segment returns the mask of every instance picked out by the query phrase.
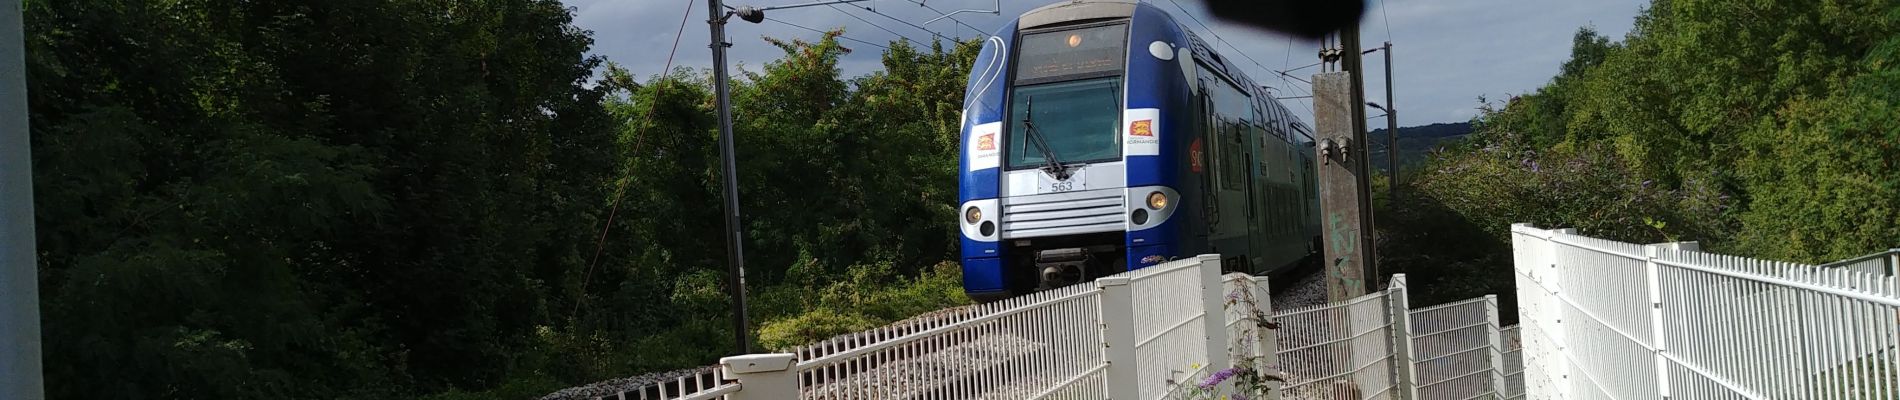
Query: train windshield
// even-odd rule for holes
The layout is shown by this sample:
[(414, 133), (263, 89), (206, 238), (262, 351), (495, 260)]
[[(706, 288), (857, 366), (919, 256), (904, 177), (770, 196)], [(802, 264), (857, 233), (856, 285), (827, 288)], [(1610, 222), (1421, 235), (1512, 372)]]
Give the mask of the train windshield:
[[(1010, 115), (1012, 126), (1007, 142), (1012, 145), (1008, 157), (1010, 169), (1042, 166), (1050, 162), (1044, 154), (1052, 155), (1058, 163), (1071, 163), (1098, 161), (1120, 158), (1120, 78), (1108, 77), (1085, 80), (1053, 83), (1015, 88)], [(1034, 134), (1042, 136), (1040, 141), (1025, 136), (1031, 134), (1024, 121), (1032, 122), (1036, 128)], [(1038, 148), (1043, 142), (1048, 144), (1047, 153)]]
[[(1006, 158), (1009, 169), (1032, 168), (1057, 163), (1082, 163), (1121, 158), (1120, 128), (1122, 89), (1121, 77), (1126, 58), (1127, 24), (1108, 23), (1026, 33), (1020, 38), (1009, 110), (1011, 128), (1008, 132)], [(1024, 121), (1029, 120), (1035, 128), (1031, 133)], [(1047, 142), (1047, 149), (1038, 148)]]

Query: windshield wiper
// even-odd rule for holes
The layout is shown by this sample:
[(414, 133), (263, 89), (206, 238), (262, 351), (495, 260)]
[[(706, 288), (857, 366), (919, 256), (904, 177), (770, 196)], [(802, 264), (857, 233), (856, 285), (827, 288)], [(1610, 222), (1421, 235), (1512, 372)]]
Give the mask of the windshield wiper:
[(1030, 140), (1040, 150), (1046, 164), (1040, 169), (1060, 180), (1065, 180), (1069, 178), (1068, 169), (1060, 160), (1046, 140), (1040, 133), (1033, 122), (1033, 96), (1026, 98), (1024, 122), (1026, 135)]

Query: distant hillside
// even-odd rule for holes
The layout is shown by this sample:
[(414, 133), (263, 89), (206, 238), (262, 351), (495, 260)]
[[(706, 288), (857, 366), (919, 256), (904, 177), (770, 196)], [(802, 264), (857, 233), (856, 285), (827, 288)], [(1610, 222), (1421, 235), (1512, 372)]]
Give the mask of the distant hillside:
[[(1431, 149), (1448, 144), (1461, 139), (1472, 131), (1471, 125), (1467, 122), (1439, 123), (1421, 126), (1403, 127), (1399, 128), (1398, 146), (1401, 164), (1408, 165), (1422, 161)], [(1374, 168), (1380, 171), (1388, 171), (1388, 164), (1385, 147), (1387, 130), (1382, 128), (1368, 132), (1368, 139), (1375, 142), (1371, 148), (1371, 159)]]

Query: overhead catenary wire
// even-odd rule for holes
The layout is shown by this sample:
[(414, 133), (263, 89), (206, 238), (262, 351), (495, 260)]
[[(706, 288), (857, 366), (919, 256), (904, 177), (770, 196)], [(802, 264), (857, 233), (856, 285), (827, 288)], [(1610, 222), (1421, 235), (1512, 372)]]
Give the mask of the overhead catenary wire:
[(935, 37), (950, 37), (931, 29), (888, 14), (883, 13), (869, 7), (861, 6), (854, 4), (850, 4), (852, 6), (900, 23), (922, 31), (928, 32)]
[[(802, 29), (813, 32), (824, 34), (830, 34), (831, 32), (808, 27), (784, 21), (769, 17), (766, 17), (765, 20), (779, 23)], [(888, 50), (888, 46), (881, 45), (871, 42), (854, 38), (840, 34), (837, 34), (839, 38), (883, 49)]]
[(924, 43), (897, 32), (852, 13), (848, 12), (844, 9), (840, 8), (835, 5), (827, 4), (826, 6), (843, 14), (857, 20), (865, 23), (896, 36), (906, 41), (922, 45)]
[(1380, 9), (1384, 27), (1386, 32), (1386, 41), (1391, 43), (1393, 35), (1390, 27), (1389, 16), (1386, 10), (1388, 6), (1387, 2), (1384, 0), (1380, 0)]
[(983, 30), (968, 24), (937, 9), (928, 5), (921, 1), (915, 3), (933, 12), (936, 12), (944, 16), (952, 21), (956, 24), (969, 28), (978, 34), (979, 36), (983, 34)]

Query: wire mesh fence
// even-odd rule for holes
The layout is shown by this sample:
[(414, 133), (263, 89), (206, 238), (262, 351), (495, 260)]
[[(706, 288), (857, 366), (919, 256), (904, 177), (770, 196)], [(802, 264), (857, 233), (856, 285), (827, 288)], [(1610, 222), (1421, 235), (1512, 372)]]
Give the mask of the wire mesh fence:
[(1471, 333), (1481, 326), (1496, 332), (1495, 297), (1407, 311), (1405, 276), (1397, 274), (1386, 289), (1356, 299), (1274, 313), (1267, 278), (1233, 274), (1219, 276), (1217, 258), (1206, 256), (1105, 278), (1092, 285), (1077, 285), (992, 303), (942, 311), (876, 329), (836, 337), (779, 354), (748, 355), (722, 360), (723, 368), (702, 370), (703, 375), (662, 382), (598, 399), (696, 400), (722, 398), (879, 399), (1015, 399), (1186, 398), (1209, 393), (1236, 393), (1230, 382), (1213, 388), (1200, 386), (1211, 373), (1242, 364), (1281, 380), (1269, 386), (1268, 399), (1377, 399), (1456, 398), (1453, 393), (1491, 393), (1496, 385), (1473, 383), (1465, 376), (1502, 377), (1501, 357), (1471, 357), (1464, 354), (1500, 354), (1487, 334)]

